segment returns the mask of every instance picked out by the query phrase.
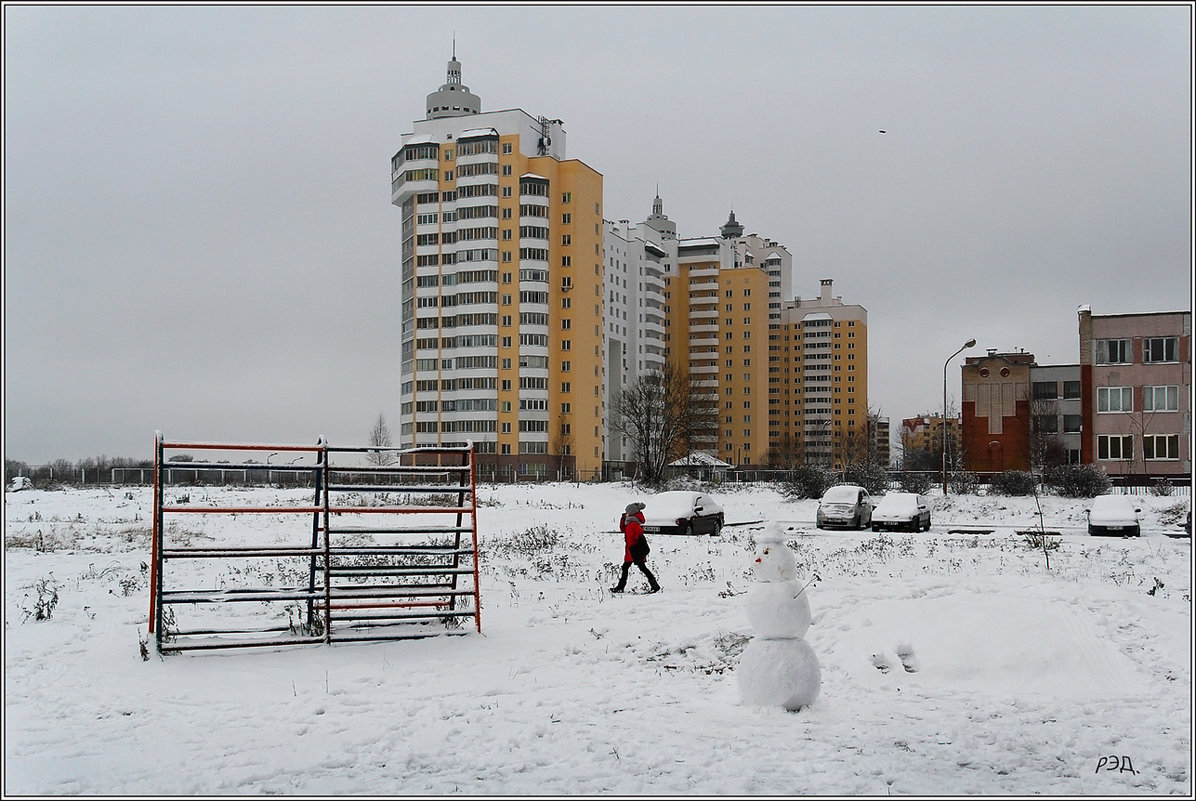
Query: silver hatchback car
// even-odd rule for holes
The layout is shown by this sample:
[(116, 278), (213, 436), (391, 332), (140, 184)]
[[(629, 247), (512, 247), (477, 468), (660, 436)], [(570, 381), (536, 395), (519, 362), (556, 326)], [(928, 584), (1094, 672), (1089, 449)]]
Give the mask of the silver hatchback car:
[(870, 525), (872, 515), (873, 503), (871, 496), (863, 487), (856, 485), (844, 484), (832, 487), (825, 492), (819, 504), (816, 520), (817, 528), (842, 528), (863, 529)]

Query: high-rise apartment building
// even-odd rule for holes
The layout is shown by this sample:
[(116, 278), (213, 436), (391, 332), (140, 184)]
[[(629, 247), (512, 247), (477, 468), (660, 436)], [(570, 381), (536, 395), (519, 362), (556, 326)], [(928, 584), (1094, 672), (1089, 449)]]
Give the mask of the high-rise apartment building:
[[(633, 225), (626, 219), (616, 223), (606, 221), (604, 245), (605, 259), (604, 272), (606, 409), (616, 409), (619, 395), (646, 374), (659, 372), (665, 364), (664, 271), (668, 251), (662, 243), (660, 232), (645, 223)], [(605, 421), (606, 461), (617, 466), (635, 458), (629, 444), (616, 432), (612, 415), (608, 414)]]
[(604, 455), (604, 284), (602, 176), (584, 163), (565, 158), (565, 133), (561, 120), (534, 117), (519, 109), (483, 112), (480, 98), (461, 83), (461, 65), (454, 56), (448, 63), (446, 83), (427, 97), (426, 119), (416, 121), (391, 161), (392, 203), (401, 209), (401, 382), (399, 443), (405, 447), (474, 441), (482, 474), (553, 476), (600, 469)]
[(782, 304), (780, 317), (770, 332), (771, 462), (777, 466), (807, 464), (840, 469), (849, 461), (859, 461), (874, 446), (868, 433), (868, 342), (867, 311), (859, 305), (844, 304), (842, 298), (832, 296), (832, 279), (822, 279), (820, 296), (812, 299), (795, 298)]
[[(673, 366), (694, 378), (698, 388), (713, 394), (718, 407), (718, 429), (706, 440), (695, 443), (696, 447), (737, 466), (768, 463), (770, 439), (769, 348), (770, 326), (779, 322), (783, 295), (792, 284), (792, 261), (789, 252), (779, 243), (751, 234), (745, 236), (733, 213), (717, 237), (665, 238), (662, 243), (669, 252), (665, 268), (666, 355)], [(669, 230), (658, 200), (652, 217), (645, 224), (659, 230)]]

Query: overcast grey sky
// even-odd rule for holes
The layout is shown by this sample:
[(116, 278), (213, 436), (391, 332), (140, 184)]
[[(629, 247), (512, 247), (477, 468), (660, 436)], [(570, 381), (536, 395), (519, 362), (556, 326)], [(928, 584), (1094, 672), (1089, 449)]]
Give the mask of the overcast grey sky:
[[(336, 444), (363, 445), (379, 410), (397, 428), (399, 211), (389, 203), (389, 160), (443, 78), (454, 35), (464, 80), (487, 111), (514, 108), (564, 121), (569, 153), (604, 174), (606, 218), (644, 220), (657, 189), (681, 236), (714, 235), (732, 208), (747, 230), (785, 243), (794, 256), (796, 294), (809, 297), (830, 277), (836, 294), (869, 310), (871, 406), (893, 421), (941, 408), (943, 363), (970, 336), (984, 349), (1026, 349), (1046, 365), (1078, 361), (1076, 306), (1089, 303), (1096, 314), (1192, 308), (1192, 6), (1151, 6), (162, 6), (5, 6), (4, 453), (29, 463), (103, 455), (150, 457), (155, 429), (176, 440), (307, 443), (324, 434)], [(952, 401), (957, 402), (961, 356), (950, 366)]]

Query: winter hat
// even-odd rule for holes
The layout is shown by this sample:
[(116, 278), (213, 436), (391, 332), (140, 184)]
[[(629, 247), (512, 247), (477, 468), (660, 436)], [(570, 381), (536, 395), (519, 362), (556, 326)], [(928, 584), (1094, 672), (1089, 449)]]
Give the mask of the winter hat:
[(631, 502), (626, 508), (626, 514), (635, 514), (645, 508), (645, 504), (641, 502)]

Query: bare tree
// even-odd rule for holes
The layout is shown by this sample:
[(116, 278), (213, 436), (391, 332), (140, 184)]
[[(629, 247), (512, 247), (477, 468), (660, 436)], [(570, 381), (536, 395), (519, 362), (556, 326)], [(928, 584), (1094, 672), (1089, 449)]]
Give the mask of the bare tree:
[[(392, 443), (390, 431), (387, 425), (382, 412), (380, 412), (370, 432), (368, 444), (373, 448), (389, 448)], [(378, 466), (385, 466), (394, 462), (394, 454), (385, 450), (370, 450), (366, 457), (369, 463)]]
[(662, 370), (647, 373), (616, 395), (613, 407), (613, 431), (629, 439), (641, 471), (641, 479), (647, 484), (658, 484), (663, 480), (665, 469), (669, 462), (690, 454), (700, 442), (717, 441), (717, 395), (707, 388), (700, 386), (692, 376), (667, 363)]
[(806, 450), (805, 444), (800, 435), (787, 431), (779, 436), (770, 446), (767, 456), (768, 464), (775, 468), (792, 469), (804, 463)]
[(1058, 419), (1058, 404), (1055, 398), (1034, 398), (1030, 401), (1031, 427), (1029, 438), (1029, 456), (1031, 468), (1040, 472), (1048, 468), (1057, 466), (1066, 462), (1066, 448), (1059, 432)]

